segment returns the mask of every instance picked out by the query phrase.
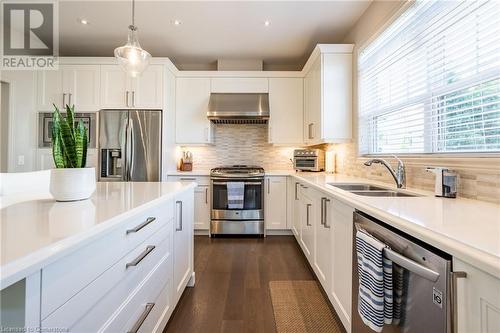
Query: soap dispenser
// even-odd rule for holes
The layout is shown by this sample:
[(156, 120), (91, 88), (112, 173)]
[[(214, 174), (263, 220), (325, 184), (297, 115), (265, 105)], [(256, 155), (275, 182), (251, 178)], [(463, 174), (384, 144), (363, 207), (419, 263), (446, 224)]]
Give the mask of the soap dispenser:
[(425, 170), (435, 173), (435, 196), (439, 197), (456, 198), (458, 177), (457, 173), (453, 171), (446, 168), (438, 167), (429, 167)]

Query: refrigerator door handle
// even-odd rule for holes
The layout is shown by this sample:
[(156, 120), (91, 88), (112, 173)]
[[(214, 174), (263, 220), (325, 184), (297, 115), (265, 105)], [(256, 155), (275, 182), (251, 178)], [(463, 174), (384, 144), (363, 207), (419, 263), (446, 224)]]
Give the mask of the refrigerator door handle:
[(130, 122), (130, 118), (126, 126), (126, 149), (125, 170), (125, 181), (130, 181), (131, 179), (131, 166), (132, 150), (131, 133)]
[(127, 165), (128, 161), (128, 144), (129, 146), (128, 139), (128, 117), (124, 119), (123, 120), (121, 126), (120, 144), (121, 148), (122, 156), (122, 179), (123, 181), (127, 181), (128, 169)]
[(133, 122), (129, 120), (129, 139), (128, 141), (130, 149), (129, 150), (129, 156), (130, 156), (128, 164), (129, 168), (129, 181), (132, 180), (132, 174), (134, 170), (134, 151), (135, 143)]

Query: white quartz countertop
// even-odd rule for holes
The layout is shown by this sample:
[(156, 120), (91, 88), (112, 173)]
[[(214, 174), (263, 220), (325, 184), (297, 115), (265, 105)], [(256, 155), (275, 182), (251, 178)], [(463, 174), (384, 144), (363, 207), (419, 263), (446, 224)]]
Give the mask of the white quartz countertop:
[(356, 195), (329, 185), (329, 183), (342, 183), (346, 182), (375, 184), (385, 187), (391, 187), (386, 184), (373, 181), (367, 179), (351, 177), (336, 174), (316, 173), (290, 173), (297, 179), (333, 196), (337, 199), (378, 219), (402, 231), (450, 254), (495, 276), (500, 276), (500, 205), (475, 200), (463, 199), (437, 198), (430, 192), (409, 189), (407, 190), (425, 195), (420, 197), (371, 197)]
[(102, 233), (118, 226), (129, 217), (162, 202), (170, 199), (175, 195), (195, 186), (197, 183), (165, 182), (99, 182), (93, 196), (88, 200), (72, 202), (57, 202), (48, 194), (37, 194), (17, 195), (0, 197), (0, 289), (4, 288), (87, 243), (100, 236)]

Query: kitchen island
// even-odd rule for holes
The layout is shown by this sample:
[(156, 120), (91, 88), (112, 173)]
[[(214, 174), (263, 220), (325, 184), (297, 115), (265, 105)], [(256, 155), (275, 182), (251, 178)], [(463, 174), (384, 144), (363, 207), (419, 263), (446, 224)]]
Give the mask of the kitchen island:
[(73, 202), (56, 202), (48, 195), (31, 195), (0, 198), (0, 226), (1, 252), (0, 256), (1, 327), (22, 327), (28, 329), (55, 329), (78, 331), (125, 331), (134, 330), (161, 331), (186, 286), (194, 283), (193, 260), (193, 200), (195, 183), (176, 183), (107, 182), (97, 184), (97, 190), (89, 200)]

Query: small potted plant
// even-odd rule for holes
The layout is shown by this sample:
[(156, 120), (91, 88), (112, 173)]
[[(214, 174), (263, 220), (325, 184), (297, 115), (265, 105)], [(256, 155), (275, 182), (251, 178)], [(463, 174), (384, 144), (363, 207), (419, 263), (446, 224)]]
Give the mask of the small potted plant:
[(51, 170), (50, 191), (56, 201), (72, 201), (88, 199), (95, 190), (96, 186), (95, 173), (95, 168), (86, 168), (87, 148), (87, 140), (88, 134), (86, 129), (81, 121), (76, 124), (74, 120), (74, 107), (66, 106), (66, 118), (63, 118), (58, 108), (54, 105), (55, 109), (53, 116), (52, 139), (52, 150), (54, 163), (56, 168)]

